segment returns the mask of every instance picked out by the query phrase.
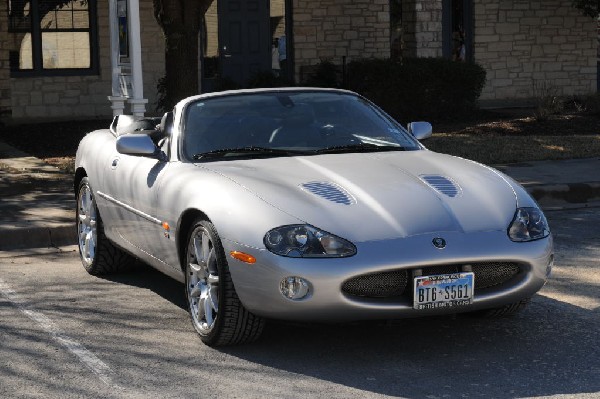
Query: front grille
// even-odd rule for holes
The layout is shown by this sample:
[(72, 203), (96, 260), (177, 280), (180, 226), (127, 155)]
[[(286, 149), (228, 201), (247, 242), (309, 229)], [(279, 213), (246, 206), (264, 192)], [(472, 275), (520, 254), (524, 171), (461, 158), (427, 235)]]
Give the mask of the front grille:
[(475, 275), (474, 284), (476, 293), (479, 289), (483, 289), (503, 284), (517, 275), (520, 271), (520, 267), (516, 263), (496, 262), (491, 262), (489, 263), (481, 263), (473, 265), (473, 271)]
[[(409, 281), (413, 274), (413, 270), (420, 270), (423, 276), (458, 273), (464, 270), (463, 265), (440, 265), (408, 270), (398, 270), (361, 275), (347, 280), (342, 285), (343, 292), (352, 296), (371, 298), (385, 298), (398, 297), (404, 294), (410, 297), (412, 293), (412, 285)], [(504, 284), (517, 275), (520, 271), (519, 265), (515, 263), (503, 262), (486, 262), (469, 264), (474, 274), (475, 292), (484, 289)]]
[(383, 298), (400, 296), (404, 293), (408, 280), (408, 272), (405, 270), (398, 270), (394, 271), (368, 274), (352, 278), (344, 282), (342, 289), (345, 293), (355, 296), (364, 297)]

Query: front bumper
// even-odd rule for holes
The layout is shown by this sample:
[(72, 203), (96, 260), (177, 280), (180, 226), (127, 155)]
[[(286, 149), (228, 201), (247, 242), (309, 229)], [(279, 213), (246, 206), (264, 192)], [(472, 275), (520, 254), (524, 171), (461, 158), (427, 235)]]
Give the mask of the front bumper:
[[(253, 313), (268, 318), (291, 320), (338, 321), (369, 319), (388, 319), (462, 312), (496, 307), (515, 302), (534, 295), (545, 284), (553, 257), (553, 236), (532, 242), (516, 243), (509, 240), (505, 231), (494, 231), (469, 234), (455, 232), (435, 234), (427, 234), (390, 240), (356, 243), (357, 255), (347, 258), (288, 258), (275, 255), (264, 249), (250, 248), (224, 239), (225, 252), (238, 251), (249, 253), (258, 259), (255, 264), (250, 265), (228, 257), (229, 267), (237, 293), (244, 306)], [(350, 296), (343, 292), (342, 285), (346, 280), (365, 274), (452, 264), (461, 265), (480, 262), (510, 262), (520, 264), (520, 273), (507, 283), (476, 293), (472, 304), (465, 307), (428, 310), (414, 310), (410, 300), (400, 298), (387, 300)], [(295, 301), (285, 298), (281, 293), (279, 287), (281, 280), (290, 276), (302, 277), (310, 283), (310, 294), (303, 299)], [(436, 249), (431, 242), (437, 237), (443, 237), (447, 243), (446, 249)], [(412, 290), (412, 280), (408, 281), (407, 290)]]

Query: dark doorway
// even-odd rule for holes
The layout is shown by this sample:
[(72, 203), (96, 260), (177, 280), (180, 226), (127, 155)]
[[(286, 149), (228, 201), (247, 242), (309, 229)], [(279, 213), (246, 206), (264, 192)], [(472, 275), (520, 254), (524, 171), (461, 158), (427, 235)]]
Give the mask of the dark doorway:
[(473, 61), (473, 14), (472, 10), (473, 4), (472, 0), (443, 0), (443, 16), (442, 20), (443, 26), (443, 57), (459, 61)]
[(290, 77), (293, 71), (292, 66), (288, 62), (291, 52), (291, 14), (289, 10), (292, 2), (288, 0), (218, 0), (213, 2), (203, 19), (203, 25), (201, 33), (201, 92), (207, 92), (219, 89), (246, 87), (249, 81), (259, 72), (269, 71), (278, 76)]
[(230, 79), (243, 86), (257, 72), (271, 69), (271, 51), (269, 2), (257, 0), (218, 0), (219, 30), (219, 48), (222, 77)]

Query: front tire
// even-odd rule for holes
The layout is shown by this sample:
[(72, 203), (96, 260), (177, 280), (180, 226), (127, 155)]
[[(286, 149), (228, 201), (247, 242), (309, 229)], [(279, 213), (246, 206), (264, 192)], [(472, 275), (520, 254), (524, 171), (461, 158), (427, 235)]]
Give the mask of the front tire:
[(78, 188), (77, 199), (76, 220), (79, 252), (82, 263), (87, 272), (92, 275), (100, 275), (125, 271), (131, 269), (135, 261), (135, 259), (117, 247), (109, 241), (105, 235), (102, 221), (96, 205), (94, 194), (87, 177), (84, 177), (81, 181)]
[(264, 326), (264, 320), (245, 309), (239, 299), (232, 281), (224, 251), (216, 230), (210, 222), (199, 218), (194, 224), (188, 237), (185, 259), (185, 292), (192, 324), (203, 342), (210, 346), (218, 346), (247, 343), (256, 340), (260, 335)]

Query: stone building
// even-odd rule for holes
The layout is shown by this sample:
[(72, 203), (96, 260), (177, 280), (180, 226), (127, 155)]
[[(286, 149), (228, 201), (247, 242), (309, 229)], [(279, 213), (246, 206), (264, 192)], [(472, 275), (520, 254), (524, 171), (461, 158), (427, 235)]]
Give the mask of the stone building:
[[(598, 67), (598, 23), (571, 6), (571, 0), (273, 0), (266, 2), (255, 0), (215, 0), (205, 17), (200, 36), (200, 92), (212, 90), (216, 76), (225, 76), (242, 84), (257, 71), (268, 70), (300, 80), (302, 69), (327, 58), (337, 64), (359, 58), (400, 56), (407, 57), (444, 57), (477, 62), (487, 70), (487, 82), (480, 100), (483, 105), (525, 104), (546, 89), (563, 96), (590, 94), (597, 91)], [(0, 118), (18, 121), (46, 118), (89, 118), (110, 116), (113, 78), (109, 16), (109, 2), (125, 6), (129, 0), (71, 0), (49, 9), (45, 0), (7, 0), (8, 7), (0, 7)], [(148, 99), (147, 113), (153, 113), (158, 81), (164, 74), (164, 39), (160, 28), (154, 19), (152, 0), (139, 0), (144, 97)], [(127, 21), (119, 17), (120, 39), (119, 58), (127, 64)], [(285, 61), (280, 62), (280, 51), (285, 51)]]

